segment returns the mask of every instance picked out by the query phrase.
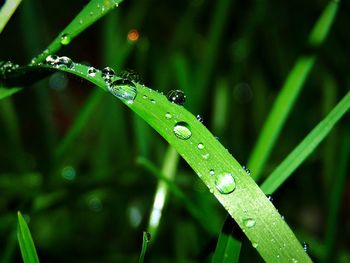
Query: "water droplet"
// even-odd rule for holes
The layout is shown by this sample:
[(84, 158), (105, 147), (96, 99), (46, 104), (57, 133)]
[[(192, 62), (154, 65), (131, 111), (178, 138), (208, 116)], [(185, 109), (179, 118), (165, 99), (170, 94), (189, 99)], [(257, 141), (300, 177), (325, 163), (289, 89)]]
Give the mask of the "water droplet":
[(268, 200), (272, 203), (273, 202), (273, 198), (272, 195), (268, 194), (266, 196)]
[(131, 81), (124, 79), (119, 79), (112, 82), (109, 86), (108, 84), (108, 89), (113, 95), (129, 104), (133, 103), (137, 95), (137, 91), (135, 86)]
[(303, 242), (302, 245), (305, 252), (308, 253), (308, 252), (310, 248), (309, 244), (305, 242)]
[(203, 159), (208, 160), (210, 155), (208, 154), (210, 153), (207, 153), (202, 155)]
[(151, 238), (151, 234), (148, 232), (144, 232), (144, 237), (145, 241), (150, 242)]
[(106, 81), (111, 81), (112, 79), (115, 75), (115, 73), (113, 69), (109, 67), (105, 67), (102, 71), (102, 76), (105, 80)]
[(83, 25), (81, 24), (83, 24), (83, 20), (81, 18), (79, 21), (79, 24)]
[(97, 70), (93, 67), (89, 67), (87, 71), (88, 75), (92, 77), (94, 77), (96, 74)]
[(249, 175), (250, 175), (250, 171), (247, 167), (243, 165), (242, 167), (245, 172)]
[(199, 122), (203, 123), (203, 121), (204, 121), (202, 116), (201, 115), (197, 115), (196, 118)]
[(199, 147), (197, 148), (201, 150), (204, 149), (204, 144), (200, 143), (199, 143), (197, 147)]
[(64, 33), (61, 37), (60, 41), (62, 45), (68, 45), (71, 41), (71, 36), (70, 38), (69, 34)]
[(252, 245), (255, 249), (256, 248), (258, 247), (258, 243), (254, 242), (253, 241)]
[(171, 115), (168, 111), (165, 115), (166, 119), (171, 119), (172, 117), (172, 113)]
[(244, 224), (247, 228), (251, 228), (255, 226), (256, 222), (253, 218), (248, 218), (244, 220)]
[(236, 187), (236, 184), (232, 174), (230, 173), (224, 172), (226, 173), (221, 173), (216, 176), (215, 183), (216, 187), (220, 193), (224, 194), (228, 194), (234, 191)]
[(215, 173), (215, 172), (212, 168), (209, 172), (209, 174), (213, 176)]
[(151, 103), (155, 104), (157, 102), (153, 99), (149, 100), (151, 101)]
[(45, 60), (46, 62), (47, 63), (52, 65), (56, 65), (58, 62), (59, 57), (56, 55), (51, 55), (47, 56)]
[(147, 99), (149, 97), (147, 95), (143, 95), (143, 99)]
[(61, 57), (59, 57), (57, 62), (57, 66), (62, 66), (70, 68), (73, 64), (73, 62), (69, 57), (63, 56)]
[(0, 66), (0, 70), (2, 74), (10, 73), (13, 70), (19, 67), (19, 65), (14, 63), (11, 61), (7, 61), (5, 62), (1, 62)]
[(167, 97), (170, 102), (180, 105), (184, 105), (186, 100), (186, 97), (183, 91), (179, 90), (172, 90), (168, 93)]
[(174, 129), (173, 130), (176, 137), (183, 140), (186, 140), (190, 138), (192, 134), (189, 125), (185, 122), (178, 122), (174, 127)]

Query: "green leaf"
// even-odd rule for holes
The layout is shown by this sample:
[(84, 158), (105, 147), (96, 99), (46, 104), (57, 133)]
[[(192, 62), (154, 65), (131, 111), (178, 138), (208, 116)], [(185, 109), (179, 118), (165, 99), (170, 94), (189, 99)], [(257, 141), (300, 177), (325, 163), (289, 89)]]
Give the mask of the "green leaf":
[(17, 235), (19, 243), (22, 256), (24, 263), (39, 263), (39, 260), (36, 251), (34, 243), (32, 239), (30, 231), (23, 217), (19, 211), (18, 213), (18, 222)]
[(283, 183), (301, 164), (314, 150), (323, 140), (327, 136), (334, 126), (340, 119), (350, 108), (350, 91), (334, 108), (302, 141), (287, 157), (271, 174), (264, 182), (261, 186), (261, 189), (266, 193), (271, 194), (279, 188)]
[[(189, 112), (183, 107), (168, 101), (165, 96), (140, 84), (126, 81), (115, 76), (114, 81), (119, 82), (120, 86), (114, 86), (113, 93), (116, 97), (124, 98), (120, 100), (147, 122), (164, 138), (169, 142), (194, 170), (210, 191), (242, 229), (264, 259), (268, 262), (296, 260), (300, 262), (312, 262), (289, 227), (252, 178), (243, 170), (241, 166), (233, 157), (194, 115)], [(109, 86), (102, 77), (102, 72), (98, 70), (94, 77), (88, 75), (88, 66), (74, 63), (68, 67), (63, 65), (57, 67), (46, 65), (26, 67), (34, 70), (55, 69), (71, 73), (86, 79), (107, 91)], [(27, 70), (25, 68), (19, 68), (15, 71)], [(132, 94), (136, 96), (134, 100), (130, 99)]]
[[(248, 165), (252, 173), (252, 177), (257, 181), (260, 177), (263, 169), (269, 157), (273, 147), (282, 129), (309, 74), (315, 62), (316, 57), (315, 52), (303, 55), (298, 59), (288, 75), (284, 84), (275, 101), (259, 136), (256, 144), (252, 152)], [(310, 49), (317, 49), (325, 40), (335, 19), (339, 4), (338, 1), (331, 0), (324, 10), (313, 28), (308, 41)]]
[(21, 90), (21, 88), (6, 88), (0, 87), (0, 100), (1, 100), (14, 94)]
[(7, 0), (0, 10), (0, 33), (2, 32), (6, 25), (17, 8), (21, 2), (21, 0)]
[(148, 247), (149, 241), (150, 243), (151, 236), (150, 234), (144, 231), (143, 234), (143, 238), (142, 247), (139, 259), (139, 263), (143, 263), (144, 261), (145, 255)]
[(47, 56), (56, 52), (64, 45), (68, 45), (71, 41), (83, 31), (99, 19), (105, 15), (110, 11), (119, 5), (123, 0), (91, 0), (83, 9), (69, 24), (52, 42), (47, 48), (47, 49), (38, 56), (32, 60), (32, 64), (36, 64), (44, 61)]

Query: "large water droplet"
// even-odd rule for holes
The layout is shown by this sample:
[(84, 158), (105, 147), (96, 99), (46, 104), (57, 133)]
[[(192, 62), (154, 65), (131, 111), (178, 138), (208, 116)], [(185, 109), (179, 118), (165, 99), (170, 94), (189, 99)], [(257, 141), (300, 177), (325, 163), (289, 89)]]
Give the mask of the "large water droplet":
[(96, 74), (97, 70), (93, 67), (89, 67), (87, 71), (88, 75), (92, 77), (94, 77)]
[(108, 89), (113, 95), (129, 104), (133, 103), (137, 95), (137, 91), (135, 86), (131, 81), (123, 79), (118, 79), (110, 84), (109, 86), (108, 84)]
[(71, 38), (69, 34), (64, 33), (61, 37), (60, 41), (62, 45), (67, 45), (71, 42)]
[(62, 66), (70, 68), (73, 64), (73, 62), (69, 57), (63, 56), (61, 57), (59, 57), (57, 61), (57, 66), (60, 66), (58, 67)]
[(253, 218), (248, 218), (244, 220), (244, 225), (249, 228), (251, 228), (255, 226), (256, 222)]
[(223, 194), (228, 194), (234, 191), (236, 187), (236, 184), (232, 174), (227, 172), (225, 173), (221, 173), (217, 175), (215, 181), (215, 185), (218, 191)]
[(189, 139), (191, 137), (192, 133), (189, 126), (186, 122), (178, 122), (174, 127), (173, 131), (174, 131), (175, 136), (180, 139), (185, 140)]
[(197, 146), (199, 150), (200, 148), (200, 150), (204, 149), (204, 144), (203, 143), (199, 143)]
[(180, 90), (172, 90), (168, 93), (167, 97), (170, 102), (180, 105), (184, 105), (186, 100), (186, 97), (184, 92)]
[(102, 76), (104, 79), (104, 80), (108, 82), (112, 80), (112, 79), (115, 75), (115, 73), (113, 69), (109, 67), (105, 67), (102, 71)]

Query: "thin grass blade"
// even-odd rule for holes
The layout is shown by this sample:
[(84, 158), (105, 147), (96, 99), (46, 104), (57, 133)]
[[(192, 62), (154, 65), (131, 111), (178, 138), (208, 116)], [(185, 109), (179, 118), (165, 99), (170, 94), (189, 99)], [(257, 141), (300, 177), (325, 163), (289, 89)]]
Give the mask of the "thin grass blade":
[(21, 0), (7, 0), (0, 10), (0, 33), (2, 32), (6, 25), (17, 8), (21, 2)]
[(147, 232), (144, 231), (143, 234), (143, 238), (142, 247), (139, 259), (139, 263), (143, 263), (145, 258), (145, 256), (149, 243), (151, 239), (151, 235)]
[(30, 231), (25, 220), (21, 214), (22, 213), (18, 212), (18, 222), (17, 235), (19, 243), (22, 256), (24, 263), (39, 263), (39, 261), (35, 247)]
[(302, 163), (316, 148), (323, 140), (327, 136), (334, 126), (344, 115), (348, 111), (350, 107), (350, 91), (345, 96), (333, 109), (302, 141), (287, 157), (271, 174), (263, 183), (260, 188), (267, 194), (271, 194), (277, 190)]

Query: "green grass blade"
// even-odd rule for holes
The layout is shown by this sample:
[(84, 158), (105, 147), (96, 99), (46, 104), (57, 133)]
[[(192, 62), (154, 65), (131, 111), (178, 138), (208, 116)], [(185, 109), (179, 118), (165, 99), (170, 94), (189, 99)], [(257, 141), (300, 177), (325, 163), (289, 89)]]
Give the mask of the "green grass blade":
[(143, 263), (144, 261), (146, 252), (151, 238), (151, 235), (148, 233), (144, 231), (143, 234), (143, 238), (142, 247), (139, 259), (139, 263)]
[(11, 96), (21, 90), (21, 88), (14, 88), (8, 89), (10, 88), (4, 88), (0, 86), (0, 100), (1, 100), (7, 97)]
[(322, 141), (326, 137), (333, 127), (340, 119), (350, 108), (350, 91), (346, 95), (334, 108), (302, 141), (287, 157), (272, 173), (263, 183), (260, 188), (266, 193), (271, 194), (279, 188), (283, 183), (301, 164), (313, 151)]
[[(165, 96), (140, 84), (135, 83), (137, 94), (132, 104), (123, 99), (122, 102), (147, 122), (165, 139), (169, 142), (192, 168), (210, 191), (243, 230), (246, 235), (266, 262), (287, 261), (312, 262), (289, 227), (272, 204), (250, 176), (243, 170), (241, 166), (226, 149), (208, 130), (205, 126), (183, 107), (169, 102)], [(98, 69), (94, 77), (87, 75), (88, 67), (74, 62), (70, 67), (61, 66), (56, 68), (52, 66), (46, 65), (19, 68), (15, 71), (33, 71), (48, 68), (64, 71), (86, 79), (103, 89), (107, 91), (107, 85)], [(134, 92), (130, 86), (123, 86), (124, 91)], [(175, 129), (178, 125), (183, 129)], [(215, 174), (209, 173), (212, 169)]]
[(21, 0), (7, 0), (0, 10), (0, 33), (2, 32), (6, 25), (17, 8), (21, 2)]
[(32, 64), (36, 64), (44, 61), (47, 56), (56, 52), (64, 45), (68, 45), (71, 41), (83, 31), (94, 23), (99, 19), (105, 15), (114, 8), (118, 6), (123, 0), (91, 0), (83, 9), (70, 23), (52, 42), (45, 51), (38, 56), (32, 60)]
[(233, 222), (231, 217), (227, 217), (225, 221), (224, 225), (220, 234), (216, 249), (212, 259), (212, 263), (235, 263), (239, 262), (239, 258), (241, 247), (241, 241), (234, 237), (235, 231), (239, 230), (237, 225)]
[(32, 239), (30, 231), (23, 217), (19, 211), (18, 213), (18, 224), (17, 235), (19, 243), (22, 256), (24, 263), (39, 263), (39, 261), (34, 244), (33, 240)]
[[(256, 144), (252, 152), (248, 165), (252, 173), (252, 177), (257, 181), (260, 177), (263, 169), (270, 155), (274, 145), (301, 90), (315, 62), (316, 57), (314, 53), (301, 56), (296, 62), (289, 74), (269, 114), (260, 134)], [(315, 49), (323, 43), (335, 19), (338, 8), (338, 1), (330, 1), (313, 28), (308, 41), (311, 48)]]

